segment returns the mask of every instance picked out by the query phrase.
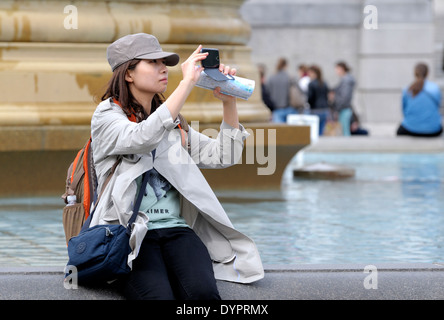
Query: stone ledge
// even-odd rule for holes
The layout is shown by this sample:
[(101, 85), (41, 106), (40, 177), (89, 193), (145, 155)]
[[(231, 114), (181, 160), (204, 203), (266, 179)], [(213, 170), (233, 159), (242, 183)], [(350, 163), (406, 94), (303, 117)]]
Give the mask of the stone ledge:
[[(90, 135), (90, 126), (44, 126), (14, 127), (0, 127), (0, 141), (5, 141), (0, 146), (0, 175), (7, 184), (0, 185), (0, 196), (50, 195), (64, 192), (67, 170), (79, 149), (83, 147)], [(296, 126), (281, 124), (248, 122), (244, 124), (246, 130), (250, 132), (250, 136), (246, 140), (241, 162), (234, 166), (221, 170), (204, 169), (202, 171), (210, 185), (215, 189), (244, 189), (248, 188), (275, 189), (280, 188), (283, 172), (298, 151), (310, 144), (310, 128), (306, 126)], [(212, 124), (207, 123), (195, 128), (205, 134), (205, 129), (219, 128), (220, 124)], [(28, 182), (30, 177), (39, 182), (38, 188)], [(234, 176), (238, 179), (228, 178)], [(214, 130), (208, 135), (214, 134)]]
[[(308, 265), (266, 266), (265, 278), (252, 284), (245, 285), (221, 281), (217, 281), (221, 297), (225, 300), (401, 300), (444, 299), (444, 264), (410, 263), (412, 264), (375, 264), (376, 269), (370, 269), (369, 273), (364, 272), (365, 267), (373, 267), (363, 264)], [(0, 295), (0, 299), (7, 300), (123, 300), (122, 296), (110, 287), (104, 288), (93, 288), (65, 289), (63, 285), (63, 275), (60, 267), (28, 267), (8, 268), (2, 267), (0, 271), (0, 281), (2, 288)], [(377, 289), (365, 289), (365, 279), (370, 276), (377, 281)]]
[(430, 138), (426, 138), (402, 136), (387, 137), (359, 136), (344, 137), (342, 136), (321, 136), (317, 142), (304, 149), (304, 151), (311, 152), (369, 152), (408, 153), (435, 153), (444, 152), (444, 141), (443, 137)]

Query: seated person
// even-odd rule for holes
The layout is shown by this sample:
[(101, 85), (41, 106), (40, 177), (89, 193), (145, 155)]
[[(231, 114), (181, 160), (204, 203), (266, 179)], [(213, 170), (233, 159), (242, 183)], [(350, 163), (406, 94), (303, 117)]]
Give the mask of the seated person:
[(440, 88), (434, 83), (427, 80), (428, 68), (426, 64), (420, 63), (415, 66), (415, 81), (410, 87), (403, 90), (402, 101), (402, 107), (404, 119), (397, 131), (397, 135), (406, 135), (424, 137), (435, 137), (441, 135), (442, 131), (441, 116), (440, 112), (441, 98)]

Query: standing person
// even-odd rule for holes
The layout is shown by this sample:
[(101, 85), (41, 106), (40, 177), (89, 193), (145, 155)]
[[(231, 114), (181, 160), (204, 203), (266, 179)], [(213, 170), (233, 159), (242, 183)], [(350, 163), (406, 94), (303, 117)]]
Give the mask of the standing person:
[(353, 112), (352, 109), (352, 103), (353, 93), (355, 85), (355, 81), (353, 77), (350, 73), (350, 69), (345, 62), (338, 62), (335, 67), (335, 71), (340, 78), (340, 82), (332, 92), (330, 96), (332, 103), (334, 111), (338, 113), (338, 118), (341, 125), (344, 136), (351, 136), (350, 124)]
[(397, 131), (397, 135), (407, 135), (425, 137), (435, 137), (441, 135), (442, 131), (442, 121), (440, 112), (441, 98), (441, 93), (438, 85), (430, 81), (426, 80), (428, 73), (428, 68), (426, 64), (422, 63), (418, 63), (414, 69), (415, 81), (409, 87), (404, 89), (402, 95), (402, 109), (404, 118), (400, 126)]
[(308, 86), (310, 81), (310, 77), (308, 75), (308, 67), (303, 64), (299, 64), (297, 71), (298, 75), (294, 81), (291, 81), (290, 90), (290, 105), (299, 113), (303, 114), (308, 113), (309, 107), (307, 100)]
[(282, 123), (286, 122), (287, 115), (296, 113), (296, 110), (290, 106), (290, 92), (291, 80), (286, 70), (287, 68), (287, 61), (284, 57), (278, 60), (277, 68), (277, 72), (272, 76), (271, 76), (266, 85), (269, 95), (274, 107), (272, 120), (273, 122)]
[(308, 86), (307, 100), (310, 107), (310, 113), (319, 117), (319, 135), (323, 134), (325, 126), (330, 115), (328, 100), (328, 94), (329, 90), (327, 85), (322, 76), (322, 72), (319, 66), (313, 65), (308, 68), (308, 73), (311, 80)]
[[(111, 168), (119, 156), (122, 160), (104, 189), (90, 225), (107, 224), (127, 224), (137, 194), (144, 193), (140, 211), (131, 233), (130, 244), (132, 251), (128, 257), (128, 264), (133, 270), (122, 280), (123, 292), (128, 299), (220, 299), (215, 279), (247, 283), (263, 278), (263, 269), (257, 249), (252, 240), (235, 230), (221, 205), (202, 174), (199, 168), (223, 168), (237, 163), (243, 148), (243, 142), (248, 134), (238, 120), (236, 98), (220, 93), (220, 88), (216, 88), (213, 93), (216, 98), (222, 101), (223, 115), (221, 130), (217, 139), (211, 139), (190, 128), (186, 132), (179, 113), (203, 70), (198, 64), (207, 57), (207, 53), (200, 53), (200, 45), (181, 66), (183, 77), (177, 87), (165, 101), (162, 95), (168, 84), (168, 66), (175, 66), (179, 61), (178, 54), (162, 51), (157, 39), (152, 35), (141, 33), (125, 36), (112, 43), (107, 50), (107, 57), (113, 71), (108, 87), (92, 117), (91, 128), (93, 156), (98, 179), (99, 194)], [(145, 173), (149, 175), (149, 182), (145, 190), (139, 190), (141, 177)], [(235, 75), (237, 71), (221, 64), (219, 70), (225, 74)]]
[(272, 111), (274, 110), (274, 106), (272, 101), (271, 101), (269, 93), (265, 83), (266, 83), (266, 69), (264, 65), (261, 64), (257, 66), (260, 74), (261, 88), (261, 92), (262, 100), (267, 107)]
[(300, 89), (305, 96), (307, 95), (308, 91), (308, 86), (311, 80), (308, 74), (308, 67), (304, 64), (300, 64), (298, 67), (298, 78), (297, 82)]

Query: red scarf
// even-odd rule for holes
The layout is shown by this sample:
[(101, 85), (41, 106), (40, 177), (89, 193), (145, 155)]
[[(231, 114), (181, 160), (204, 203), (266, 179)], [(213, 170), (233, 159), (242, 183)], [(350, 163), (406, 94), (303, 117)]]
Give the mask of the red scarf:
[[(131, 115), (128, 116), (128, 119), (133, 122), (137, 122), (137, 119), (135, 114), (134, 113), (133, 111), (131, 114)], [(113, 102), (118, 105), (122, 108), (121, 104), (119, 102), (116, 98), (113, 98)]]

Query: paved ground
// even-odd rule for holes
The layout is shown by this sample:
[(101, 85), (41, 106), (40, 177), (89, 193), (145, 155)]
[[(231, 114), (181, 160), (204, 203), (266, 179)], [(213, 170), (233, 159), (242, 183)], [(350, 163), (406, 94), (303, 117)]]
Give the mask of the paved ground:
[[(357, 264), (351, 265), (307, 265), (267, 266), (265, 278), (253, 284), (245, 285), (219, 281), (218, 285), (221, 296), (224, 300), (374, 300), (419, 300), (444, 299), (444, 265), (436, 264), (379, 264), (375, 266), (368, 266)], [(20, 268), (0, 268), (0, 300), (94, 300), (98, 299), (109, 300), (120, 300), (124, 298), (111, 287), (66, 289), (63, 284), (63, 276), (60, 268), (40, 267), (24, 267)]]

